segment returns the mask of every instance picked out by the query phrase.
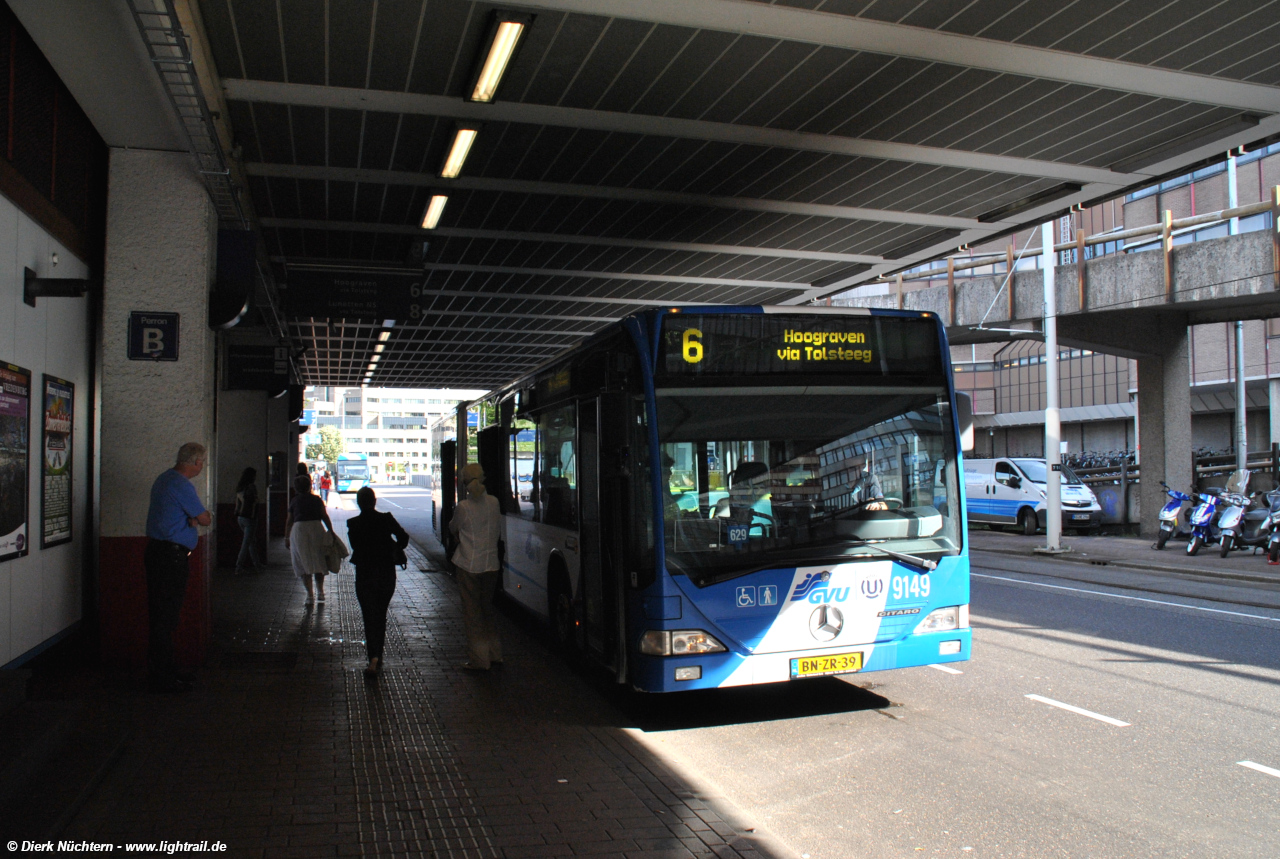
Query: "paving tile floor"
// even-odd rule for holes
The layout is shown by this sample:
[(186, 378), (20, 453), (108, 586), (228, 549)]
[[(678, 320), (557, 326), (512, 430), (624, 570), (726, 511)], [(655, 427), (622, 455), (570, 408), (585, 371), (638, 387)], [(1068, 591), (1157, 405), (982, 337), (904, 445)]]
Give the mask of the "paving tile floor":
[[(151, 696), (136, 690), (129, 697), (135, 731), (121, 758), (63, 833), (63, 837), (123, 843), (143, 840), (222, 841), (231, 855), (272, 857), (391, 856), (508, 858), (549, 856), (644, 857), (756, 857), (797, 855), (754, 825), (716, 791), (656, 757), (627, 727), (632, 722), (611, 703), (607, 680), (599, 683), (548, 651), (534, 626), (515, 616), (500, 616), (507, 665), (486, 674), (471, 674), (457, 667), (465, 657), (457, 590), (451, 577), (413, 545), (409, 572), (401, 572), (389, 619), (385, 669), (376, 683), (366, 683), (362, 624), (350, 569), (327, 579), (327, 602), (308, 607), (300, 582), (289, 573), (281, 546), (274, 546), (270, 571), (255, 577), (217, 573), (213, 586), (214, 644), (195, 693), (179, 697)], [(341, 534), (343, 513), (332, 512)]]

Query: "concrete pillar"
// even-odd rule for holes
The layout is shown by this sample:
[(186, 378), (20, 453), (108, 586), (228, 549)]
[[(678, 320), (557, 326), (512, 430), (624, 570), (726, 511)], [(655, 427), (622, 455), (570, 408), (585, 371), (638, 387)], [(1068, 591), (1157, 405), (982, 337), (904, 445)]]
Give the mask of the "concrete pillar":
[[(205, 505), (213, 510), (219, 465), (214, 430), (215, 335), (207, 325), (208, 297), (214, 275), (217, 219), (191, 157), (181, 153), (113, 149), (110, 154), (101, 356), (101, 636), (105, 660), (144, 665), (148, 629), (143, 555), (150, 486), (156, 477), (174, 464), (181, 443), (199, 441), (210, 450), (205, 471), (192, 482)], [(179, 662), (190, 665), (202, 661), (210, 630), (208, 584), (212, 563), (212, 537), (203, 535), (191, 559), (191, 574), (177, 639)], [(180, 313), (177, 361), (130, 360), (127, 356), (130, 312)]]
[(1274, 444), (1280, 443), (1280, 378), (1271, 378), (1269, 382), (1269, 392), (1270, 442)]
[(268, 456), (277, 458), (276, 480), (270, 486), (268, 512), (271, 536), (283, 537), (288, 502), (292, 496), (292, 480), (297, 473), (298, 451), (297, 426), (288, 419), (288, 396), (284, 396), (267, 399), (267, 442)]
[(1185, 318), (1160, 316), (1149, 320), (1151, 331), (1144, 331), (1141, 341), (1145, 349), (1160, 349), (1159, 353), (1138, 359), (1138, 386), (1137, 407), (1140, 418), (1139, 441), (1141, 452), (1140, 512), (1142, 536), (1153, 536), (1158, 527), (1156, 515), (1166, 499), (1160, 480), (1172, 487), (1186, 492), (1192, 481), (1189, 364), (1189, 337)]
[(256, 484), (259, 496), (257, 542), (261, 557), (266, 557), (269, 460), (268, 397), (262, 391), (233, 391), (221, 390), (217, 400), (217, 448), (212, 463), (216, 469), (217, 505), (214, 509), (215, 517), (217, 567), (233, 567), (241, 544), (241, 531), (234, 510), (236, 487), (245, 468), (251, 467), (257, 470)]

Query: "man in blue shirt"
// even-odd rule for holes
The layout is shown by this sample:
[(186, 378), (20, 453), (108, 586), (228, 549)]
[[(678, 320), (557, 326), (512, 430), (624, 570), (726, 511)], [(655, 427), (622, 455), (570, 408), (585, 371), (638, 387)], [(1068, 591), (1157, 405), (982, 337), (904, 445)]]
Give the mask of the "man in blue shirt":
[(204, 507), (191, 481), (203, 471), (206, 454), (205, 446), (190, 441), (180, 448), (175, 466), (161, 474), (154, 482), (151, 490), (146, 532), (149, 538), (144, 557), (147, 581), (149, 620), (149, 680), (152, 691), (166, 693), (189, 692), (191, 678), (179, 676), (175, 666), (173, 636), (177, 628), (189, 576), (189, 555), (198, 542), (197, 526), (211, 525), (211, 515)]

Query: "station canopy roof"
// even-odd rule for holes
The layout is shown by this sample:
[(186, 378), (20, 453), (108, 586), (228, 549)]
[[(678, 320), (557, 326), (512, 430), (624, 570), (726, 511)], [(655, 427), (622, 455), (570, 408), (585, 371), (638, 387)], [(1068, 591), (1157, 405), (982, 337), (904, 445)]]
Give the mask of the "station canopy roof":
[[(1110, 198), (1280, 133), (1280, 44), (1274, 7), (1267, 2), (954, 0), (548, 0), (494, 4), (456, 0), (178, 0), (195, 14), (188, 34), (211, 63), (202, 79), (236, 146), (231, 151), (278, 282), (288, 286), (290, 333), (308, 348), (299, 365), (309, 384), (360, 384), (388, 319), (393, 319), (371, 385), (496, 387), (610, 322), (647, 306), (688, 303), (800, 304), (1064, 212), (1074, 204)], [(336, 281), (358, 290), (382, 283), (383, 306), (354, 319), (331, 294)], [(519, 34), (490, 101), (474, 99), (493, 45)], [(476, 132), (455, 179), (442, 176), (460, 130)], [(433, 229), (422, 229), (432, 196), (448, 198)], [(42, 16), (36, 0), (13, 0), (23, 21)]]

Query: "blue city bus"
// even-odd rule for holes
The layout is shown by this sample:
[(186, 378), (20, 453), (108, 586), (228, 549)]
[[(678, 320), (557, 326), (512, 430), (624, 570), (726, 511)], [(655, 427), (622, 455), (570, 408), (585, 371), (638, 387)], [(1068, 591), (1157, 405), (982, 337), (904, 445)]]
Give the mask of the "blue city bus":
[[(854, 308), (681, 307), (638, 313), (610, 326), (564, 355), (480, 400), (487, 424), (477, 435), (477, 455), (505, 515), (501, 588), (506, 596), (547, 620), (559, 644), (607, 667), (619, 681), (652, 692), (748, 685), (967, 660), (970, 652), (969, 579), (960, 440), (969, 423), (967, 399), (956, 404), (944, 327), (935, 314)], [(531, 479), (525, 461), (531, 431), (535, 445)]]
[(369, 470), (366, 454), (340, 454), (334, 468), (335, 489), (340, 493), (352, 493), (369, 484)]

